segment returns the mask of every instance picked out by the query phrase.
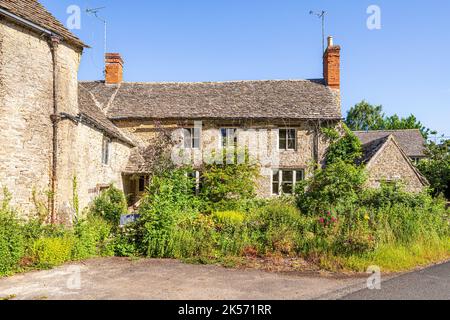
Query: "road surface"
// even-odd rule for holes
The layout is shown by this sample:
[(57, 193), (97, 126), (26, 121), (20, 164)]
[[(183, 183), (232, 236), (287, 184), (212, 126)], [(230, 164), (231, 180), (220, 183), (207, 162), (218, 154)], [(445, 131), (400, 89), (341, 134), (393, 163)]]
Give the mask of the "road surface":
[(350, 300), (431, 300), (450, 300), (450, 262), (430, 267), (422, 270), (404, 274), (381, 283), (381, 290), (371, 290), (365, 289), (350, 294), (343, 297), (343, 299)]

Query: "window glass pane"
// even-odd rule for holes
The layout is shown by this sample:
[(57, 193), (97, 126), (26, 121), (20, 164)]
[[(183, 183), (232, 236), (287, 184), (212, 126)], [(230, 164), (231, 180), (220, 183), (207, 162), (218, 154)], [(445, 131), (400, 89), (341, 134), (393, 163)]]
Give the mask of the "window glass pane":
[(185, 148), (191, 148), (192, 146), (192, 140), (191, 129), (184, 129), (184, 144)]
[(222, 142), (222, 146), (225, 147), (227, 146), (226, 142), (227, 130), (228, 129), (222, 128), (220, 131)]
[(288, 145), (287, 149), (294, 150), (295, 150), (296, 146), (296, 142), (295, 139), (289, 139), (288, 141)]
[(236, 146), (237, 144), (237, 135), (236, 133), (237, 129), (233, 128), (229, 129), (228, 128), (227, 139), (228, 146)]
[(297, 170), (296, 173), (296, 181), (300, 181), (304, 180), (304, 171), (302, 170)]
[(192, 144), (193, 142), (193, 148), (199, 149), (200, 147), (200, 138), (194, 138)]
[(292, 129), (288, 130), (288, 138), (291, 139), (295, 139), (296, 137), (296, 131), (295, 129)]
[(283, 183), (282, 186), (283, 193), (288, 194), (292, 194), (293, 192), (293, 183)]
[(237, 144), (237, 133), (236, 135), (237, 129), (235, 128), (222, 128), (221, 130), (222, 146), (225, 147), (229, 147), (236, 146)]
[(290, 149), (292, 150), (296, 148), (296, 131), (295, 129), (292, 129), (288, 130), (288, 149)]
[(275, 182), (279, 182), (279, 172), (278, 170), (274, 170), (273, 173), (273, 181)]
[(272, 185), (272, 194), (277, 195), (279, 195), (279, 186), (278, 182), (274, 183)]
[(109, 163), (110, 145), (110, 141), (108, 138), (104, 138), (103, 140), (102, 149), (102, 162), (103, 164), (107, 164)]
[(293, 171), (283, 171), (282, 174), (282, 182), (284, 183), (288, 182), (292, 183), (293, 181)]
[(279, 132), (279, 149), (285, 150), (287, 146), (286, 138), (287, 134), (286, 130), (284, 129), (280, 129)]

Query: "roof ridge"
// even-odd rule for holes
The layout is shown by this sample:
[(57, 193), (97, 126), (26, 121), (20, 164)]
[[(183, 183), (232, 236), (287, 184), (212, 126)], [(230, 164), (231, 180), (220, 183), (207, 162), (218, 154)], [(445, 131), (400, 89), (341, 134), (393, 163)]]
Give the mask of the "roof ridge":
[(420, 129), (416, 128), (412, 129), (397, 129), (377, 130), (367, 130), (369, 131), (363, 130), (355, 130), (352, 132), (359, 133), (363, 133), (380, 132), (394, 132), (411, 131), (419, 131), (420, 133)]
[[(239, 83), (263, 82), (316, 82), (323, 81), (323, 79), (262, 79), (256, 80), (235, 80), (213, 81), (156, 81), (152, 82), (140, 81), (123, 81), (122, 84), (187, 84), (216, 84)], [(104, 83), (104, 80), (79, 80), (78, 83)]]

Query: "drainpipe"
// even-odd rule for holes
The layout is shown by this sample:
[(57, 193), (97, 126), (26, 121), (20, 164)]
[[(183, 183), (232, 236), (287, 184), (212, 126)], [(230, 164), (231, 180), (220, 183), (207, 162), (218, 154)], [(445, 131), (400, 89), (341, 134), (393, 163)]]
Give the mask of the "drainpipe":
[(321, 122), (319, 119), (316, 124), (315, 122), (314, 125), (314, 141), (313, 146), (314, 144), (313, 151), (313, 155), (316, 168), (317, 170), (320, 166), (319, 151), (319, 142), (320, 130)]
[(61, 117), (58, 113), (58, 98), (57, 94), (58, 90), (57, 81), (57, 65), (58, 67), (57, 52), (58, 46), (61, 40), (59, 37), (52, 35), (49, 39), (49, 44), (51, 51), (52, 56), (53, 74), (53, 114), (51, 115), (52, 127), (53, 132), (52, 135), (52, 162), (51, 185), (50, 212), (51, 216), (51, 223), (54, 224), (56, 223), (56, 199), (55, 201), (57, 187), (58, 151), (58, 123)]

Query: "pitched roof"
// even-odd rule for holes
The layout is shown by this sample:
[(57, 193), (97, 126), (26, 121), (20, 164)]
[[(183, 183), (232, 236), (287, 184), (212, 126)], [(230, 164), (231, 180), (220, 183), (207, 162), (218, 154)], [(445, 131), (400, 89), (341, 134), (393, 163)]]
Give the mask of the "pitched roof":
[(78, 98), (80, 113), (80, 119), (84, 122), (99, 129), (105, 133), (112, 138), (115, 138), (132, 146), (135, 146), (135, 143), (121, 132), (106, 116), (104, 112), (99, 108), (97, 104), (93, 99), (89, 92), (79, 85), (79, 89)]
[(394, 135), (395, 139), (404, 152), (410, 157), (425, 157), (425, 141), (419, 129), (412, 129), (410, 130), (396, 130), (374, 131), (354, 131), (355, 134), (360, 140), (363, 145), (373, 142), (382, 138), (386, 138), (390, 135)]
[(361, 158), (357, 160), (358, 165), (359, 164), (367, 164), (378, 152), (386, 143), (389, 139), (389, 134), (388, 136), (373, 140), (366, 143), (362, 145), (362, 152), (363, 154)]
[(390, 135), (381, 138), (370, 141), (362, 145), (363, 151), (363, 156), (356, 162), (359, 164), (364, 164), (368, 166), (372, 165), (373, 161), (377, 156), (378, 154), (382, 153), (385, 147), (391, 141), (397, 148), (402, 155), (406, 163), (414, 172), (424, 186), (430, 185), (425, 177), (421, 174), (411, 161), (409, 157), (404, 151), (396, 139), (394, 134), (388, 134)]
[(108, 110), (107, 114), (110, 119), (125, 119), (129, 118), (142, 119), (283, 119), (341, 119), (340, 103), (339, 94), (325, 85), (323, 80), (264, 80), (256, 81), (205, 82), (197, 83), (123, 83), (117, 86), (113, 85), (107, 85), (103, 82), (82, 82), (83, 86), (91, 92), (102, 106)]
[(0, 0), (0, 7), (18, 17), (26, 20), (40, 27), (51, 31), (65, 39), (66, 41), (79, 47), (87, 47), (81, 40), (72, 33), (48, 11), (37, 0)]

